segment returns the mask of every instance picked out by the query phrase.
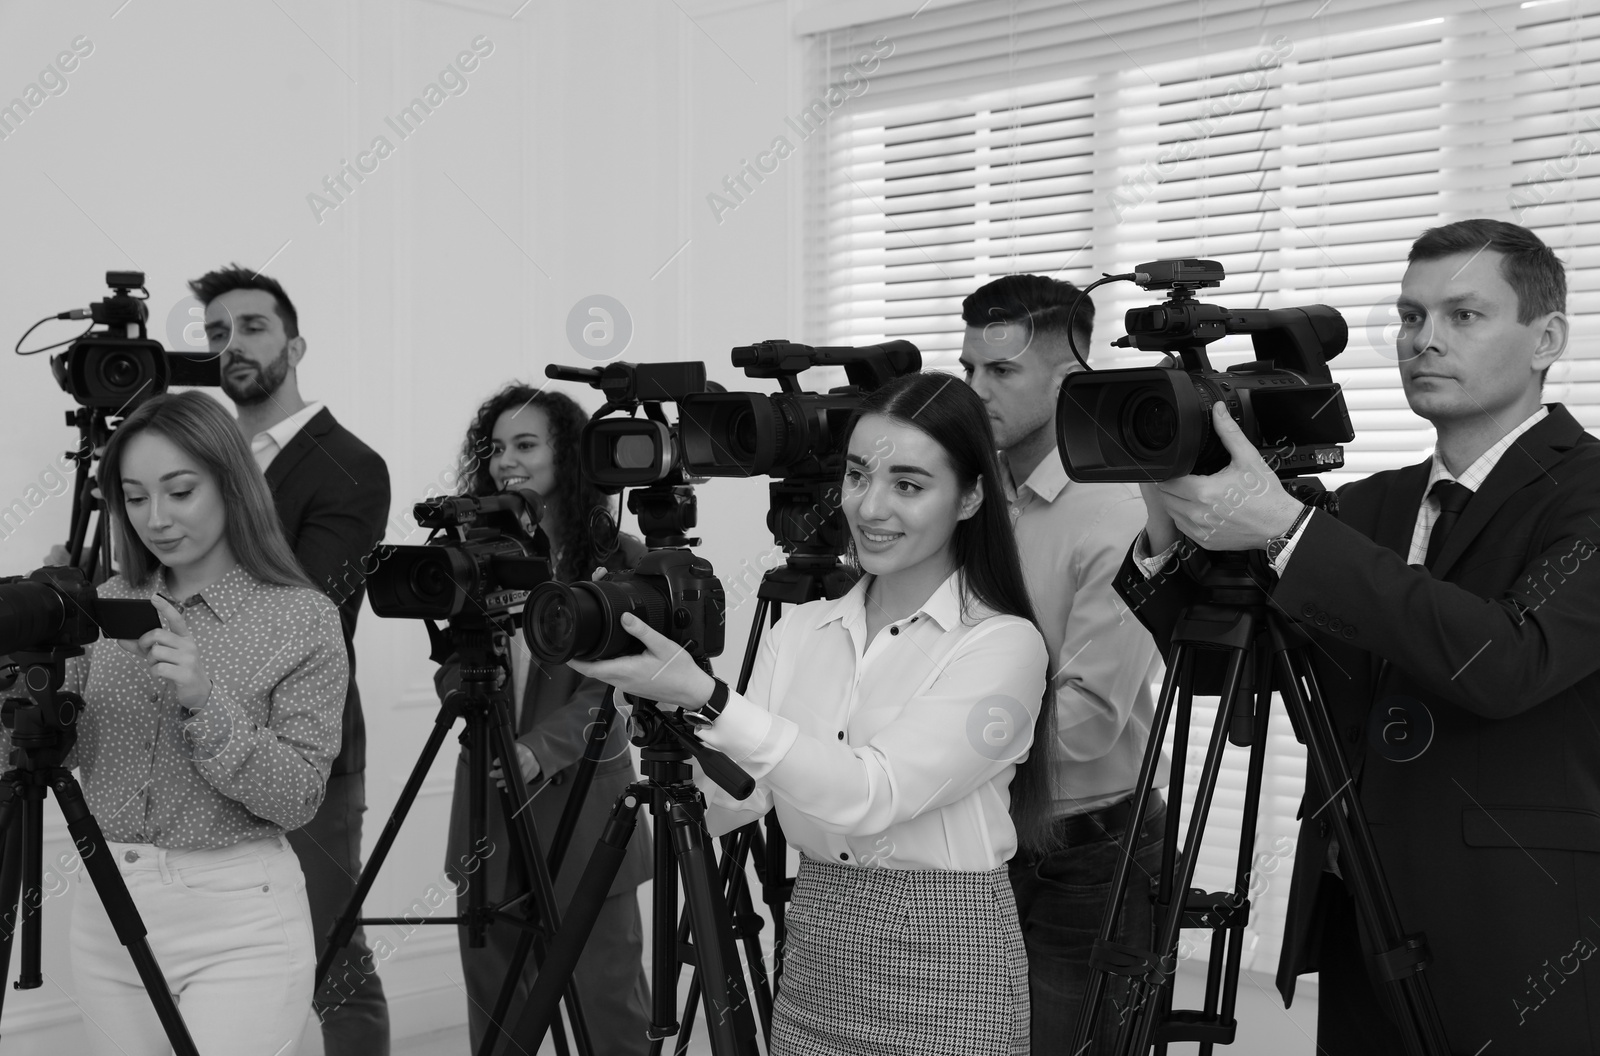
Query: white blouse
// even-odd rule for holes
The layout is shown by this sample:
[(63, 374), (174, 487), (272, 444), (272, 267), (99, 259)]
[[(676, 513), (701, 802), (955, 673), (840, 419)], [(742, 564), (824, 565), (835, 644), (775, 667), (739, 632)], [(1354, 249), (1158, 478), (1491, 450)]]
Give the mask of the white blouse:
[(715, 836), (762, 817), (774, 804), (788, 841), (812, 858), (865, 867), (978, 871), (1000, 867), (1014, 854), (1018, 843), (1008, 811), (1011, 776), (1029, 751), (1046, 684), (1048, 655), (1041, 634), (1029, 620), (975, 609), (963, 620), (957, 575), (950, 576), (915, 615), (886, 626), (867, 646), (865, 604), (868, 575), (841, 599), (799, 605), (765, 633), (746, 694), (731, 693), (720, 719), (699, 733), (702, 741), (729, 756), (758, 782), (747, 800), (736, 800), (702, 774), (696, 776), (708, 803), (707, 826)]

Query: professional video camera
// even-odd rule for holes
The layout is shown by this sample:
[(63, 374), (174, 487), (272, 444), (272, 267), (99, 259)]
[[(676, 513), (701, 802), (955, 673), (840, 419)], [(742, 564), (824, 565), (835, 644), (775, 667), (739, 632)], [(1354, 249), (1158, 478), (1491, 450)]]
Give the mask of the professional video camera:
[(379, 547), (377, 564), (368, 577), (368, 596), (374, 613), (385, 618), (448, 619), (464, 614), (470, 617), (491, 617), (517, 612), (533, 589), (549, 579), (548, 543), (538, 528), (543, 506), (536, 491), (520, 489), (486, 497), (442, 496), (416, 503), (412, 511), (419, 525), (435, 532), (424, 545)]
[[(694, 475), (735, 477), (766, 475), (782, 478), (770, 484), (769, 530), (786, 551), (838, 554), (847, 536), (839, 510), (839, 487), (843, 474), (842, 431), (864, 396), (899, 375), (918, 371), (921, 366), (920, 352), (911, 342), (895, 341), (864, 347), (813, 347), (776, 339), (732, 349), (732, 362), (753, 378), (777, 378), (780, 394), (745, 392), (697, 394), (680, 400), (680, 428), (686, 466)], [(849, 384), (820, 395), (801, 391), (797, 378), (803, 370), (820, 366), (843, 366)]]
[(76, 650), (95, 641), (102, 635), (115, 639), (135, 639), (160, 626), (158, 614), (150, 601), (100, 598), (81, 570), (68, 566), (52, 566), (38, 569), (27, 576), (0, 577), (0, 656), (21, 653), (41, 653), (56, 649)]
[[(164, 393), (170, 385), (220, 386), (219, 358), (210, 354), (172, 353), (147, 336), (148, 298), (143, 271), (107, 271), (106, 279), (114, 294), (84, 309), (75, 309), (42, 319), (30, 326), (16, 344), (18, 355), (33, 355), (67, 343), (69, 347), (49, 360), (58, 385), (81, 405), (66, 415), (68, 425), (79, 429), (79, 444), (67, 453), (77, 464), (68, 548), (71, 563), (85, 570), (92, 584), (104, 580), (109, 562), (100, 559), (110, 553), (105, 518), (94, 519), (101, 505), (92, 481), (92, 466), (114, 430), (108, 418), (124, 416), (150, 397)], [(72, 340), (25, 351), (20, 346), (36, 328), (53, 319), (92, 319), (90, 327)], [(143, 298), (128, 292), (138, 288)]]
[[(583, 382), (607, 394), (607, 400), (580, 433), (580, 459), (584, 475), (601, 487), (634, 487), (627, 499), (651, 550), (635, 569), (615, 572), (600, 582), (546, 583), (532, 595), (524, 612), (524, 637), (533, 654), (548, 663), (608, 658), (640, 652), (643, 646), (620, 627), (621, 614), (630, 612), (695, 655), (697, 660), (721, 654), (724, 642), (725, 593), (709, 562), (686, 549), (700, 541), (685, 534), (697, 524), (697, 507), (678, 427), (668, 422), (663, 403), (682, 403), (721, 388), (707, 382), (704, 362), (658, 364), (611, 363), (603, 368), (546, 367), (552, 379)], [(628, 410), (630, 417), (607, 417), (617, 410)], [(632, 416), (642, 405), (645, 418)]]
[[(1226, 275), (1218, 262), (1206, 260), (1161, 260), (1140, 265), (1134, 273), (1104, 277), (1085, 289), (1084, 294), (1108, 281), (1129, 280), (1147, 290), (1170, 289), (1167, 302), (1126, 312), (1126, 335), (1112, 344), (1179, 356), (1182, 369), (1160, 367), (1089, 371), (1068, 375), (1057, 400), (1057, 439), (1069, 476), (1076, 481), (1146, 482), (1218, 471), (1230, 459), (1211, 422), (1211, 408), (1219, 400), (1281, 478), (1335, 469), (1344, 465), (1341, 446), (1355, 437), (1340, 386), (1332, 380), (1326, 363), (1343, 351), (1348, 336), (1345, 319), (1325, 304), (1275, 309), (1233, 309), (1196, 301), (1193, 290), (1218, 286)], [(1250, 333), (1257, 358), (1222, 372), (1211, 369), (1204, 347), (1226, 335)]]
[[(54, 317), (64, 319), (92, 318), (91, 328), (72, 342), (67, 350), (51, 358), (51, 367), (59, 385), (83, 407), (125, 414), (149, 397), (165, 392), (170, 386), (220, 386), (221, 380), (217, 355), (167, 352), (158, 341), (147, 338), (148, 296), (143, 271), (107, 271), (105, 277), (114, 294), (83, 309), (76, 309)], [(144, 297), (132, 296), (131, 289), (142, 290)]]

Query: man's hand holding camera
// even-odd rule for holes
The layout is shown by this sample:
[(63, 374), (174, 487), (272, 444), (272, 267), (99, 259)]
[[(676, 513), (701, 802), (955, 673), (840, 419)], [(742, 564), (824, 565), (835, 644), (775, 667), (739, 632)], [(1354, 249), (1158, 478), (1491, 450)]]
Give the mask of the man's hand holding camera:
[(1178, 540), (1181, 533), (1206, 549), (1216, 551), (1266, 549), (1267, 541), (1288, 531), (1304, 506), (1284, 489), (1275, 474), (1219, 401), (1212, 406), (1213, 426), (1231, 457), (1230, 464), (1212, 475), (1190, 475), (1158, 483), (1140, 484), (1147, 510), (1147, 535), (1151, 555), (1160, 554)]

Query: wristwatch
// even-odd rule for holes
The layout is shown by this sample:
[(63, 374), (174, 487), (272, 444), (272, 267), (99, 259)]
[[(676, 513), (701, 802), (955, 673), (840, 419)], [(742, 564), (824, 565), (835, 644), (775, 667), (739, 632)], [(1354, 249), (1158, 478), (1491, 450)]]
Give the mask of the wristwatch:
[(1284, 533), (1268, 540), (1266, 547), (1266, 553), (1269, 560), (1275, 562), (1280, 554), (1293, 538), (1314, 508), (1309, 505), (1304, 505), (1292, 524)]
[(713, 675), (714, 687), (708, 700), (701, 708), (694, 710), (685, 709), (683, 713), (685, 717), (698, 725), (707, 726), (713, 723), (721, 714), (728, 700), (730, 689), (726, 683)]

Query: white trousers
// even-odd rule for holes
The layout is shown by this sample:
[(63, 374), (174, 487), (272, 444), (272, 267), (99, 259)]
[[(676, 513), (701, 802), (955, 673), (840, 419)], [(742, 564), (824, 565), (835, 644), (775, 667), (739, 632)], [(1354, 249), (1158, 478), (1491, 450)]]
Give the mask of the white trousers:
[[(310, 1011), (316, 954), (303, 875), (296, 855), (282, 837), (246, 841), (215, 850), (171, 851), (144, 844), (108, 843), (148, 933), (147, 939), (201, 1056), (293, 1056)], [(92, 1053), (98, 1056), (164, 1056), (172, 1050), (127, 950), (121, 946), (85, 868), (78, 870), (70, 938), (72, 971)]]

